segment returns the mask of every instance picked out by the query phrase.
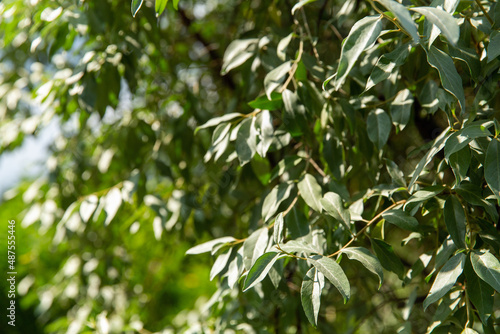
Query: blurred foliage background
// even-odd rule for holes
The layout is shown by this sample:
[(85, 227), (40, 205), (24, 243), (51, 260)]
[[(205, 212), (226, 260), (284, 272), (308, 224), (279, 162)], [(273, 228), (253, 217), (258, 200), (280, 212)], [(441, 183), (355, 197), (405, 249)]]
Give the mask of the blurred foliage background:
[[(497, 137), (499, 60), (479, 58), (491, 41), (498, 41), (499, 6), (486, 3), (494, 24), (489, 26), (478, 3), (461, 0), (456, 15), (462, 17), (460, 34), (464, 52), (455, 58), (468, 110), (457, 108), (456, 100), (427, 61), (426, 51), (412, 44), (409, 37), (391, 25), (364, 56), (336, 90), (322, 84), (335, 73), (343, 41), (357, 21), (382, 9), (370, 1), (213, 0), (195, 1), (167, 2), (167, 9), (157, 17), (153, 0), (131, 1), (116, 0), (3, 0), (0, 4), (0, 155), (20, 149), (28, 138), (39, 138), (47, 128), (54, 138), (43, 171), (38, 179), (27, 179), (2, 195), (0, 245), (5, 250), (7, 220), (16, 219), (18, 306), (16, 329), (0, 323), (2, 333), (220, 333), (318, 333), (424, 333), (431, 323), (443, 324), (434, 333), (455, 333), (472, 318), (462, 299), (448, 297), (430, 313), (412, 305), (421, 305), (430, 287), (424, 276), (437, 272), (436, 253), (447, 260), (455, 250), (443, 219), (443, 203), (464, 179), (471, 187), (485, 184), (482, 166), (487, 145)], [(299, 196), (295, 185), (310, 172), (321, 190), (338, 193), (353, 215), (352, 229), (363, 232), (362, 225), (399, 200), (408, 201), (411, 195), (406, 180), (435, 139), (460, 129), (477, 117), (492, 131), (480, 133), (465, 151), (474, 167), (459, 176), (441, 157), (424, 172), (416, 187), (438, 189), (410, 209), (423, 227), (419, 236), (383, 224), (374, 224), (368, 237), (358, 239), (359, 245), (370, 248), (371, 237), (384, 239), (393, 245), (403, 274), (399, 278), (388, 270), (381, 290), (375, 277), (344, 259), (341, 264), (353, 287), (352, 300), (344, 306), (340, 294), (325, 291), (317, 330), (310, 325), (302, 309), (299, 290), (303, 274), (310, 269), (302, 262), (282, 261), (277, 281), (265, 280), (260, 287), (243, 293), (238, 285), (229, 289), (226, 265), (214, 274), (212, 255), (185, 256), (185, 251), (197, 243), (233, 235), (235, 248), (258, 230), (266, 232), (266, 250), (268, 218), (278, 211), (292, 212), (301, 230), (289, 232), (319, 245), (324, 254), (340, 249), (351, 237), (337, 220), (311, 207), (310, 200)], [(497, 250), (498, 206), (487, 186), (478, 190), (484, 198), (466, 209), (490, 229), (466, 249)], [(255, 121), (264, 137), (264, 122), (270, 120), (272, 134), (266, 148), (244, 161), (237, 139), (239, 118)], [(398, 47), (403, 54), (406, 46), (405, 58), (365, 96), (365, 82), (380, 57)], [(387, 136), (369, 134), (375, 107), (392, 108), (392, 100), (406, 104), (401, 122), (388, 120)], [(284, 184), (287, 192), (268, 217), (263, 216), (266, 197)], [(280, 66), (292, 76), (283, 89), (284, 75), (277, 74), (266, 83), (267, 75)], [(435, 43), (440, 49), (457, 52), (443, 35)], [(484, 326), (487, 330), (498, 329), (498, 310)], [(285, 99), (287, 95), (297, 113), (291, 118)], [(406, 5), (429, 5), (431, 1), (402, 1)], [(209, 124), (213, 118), (235, 113), (239, 115)], [(421, 31), (427, 23), (420, 17), (415, 19)], [(7, 272), (6, 262), (0, 262), (0, 272)], [(214, 129), (194, 131), (203, 124)], [(6, 281), (0, 281), (1, 290), (7, 291)], [(384, 13), (385, 25), (393, 14)], [(134, 3), (143, 5), (135, 14)], [(224, 244), (211, 255), (221, 254)], [(413, 265), (427, 260), (421, 269)], [(236, 250), (226, 253), (236, 259)], [(492, 301), (498, 306), (498, 292)], [(3, 310), (8, 300), (2, 296)]]

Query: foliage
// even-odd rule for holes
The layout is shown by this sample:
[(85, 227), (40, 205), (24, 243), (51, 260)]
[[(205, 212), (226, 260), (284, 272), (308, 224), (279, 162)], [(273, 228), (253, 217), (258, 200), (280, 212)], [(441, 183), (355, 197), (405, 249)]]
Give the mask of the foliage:
[[(130, 9), (118, 1), (9, 1), (0, 4), (2, 47), (1, 55), (0, 152), (14, 150), (28, 135), (36, 135), (51, 122), (59, 122), (61, 131), (48, 162), (49, 172), (23, 191), (9, 192), (4, 205), (14, 207), (24, 200), (23, 233), (37, 234), (33, 248), (24, 252), (20, 264), (23, 309), (34, 309), (41, 332), (125, 331), (285, 333), (496, 333), (500, 327), (500, 205), (499, 81), (500, 77), (500, 6), (493, 2), (448, 0), (288, 1), (132, 1)], [(188, 314), (187, 298), (209, 292), (200, 282), (210, 279), (218, 284), (213, 296)], [(208, 255), (213, 257), (212, 269), (203, 271)]]

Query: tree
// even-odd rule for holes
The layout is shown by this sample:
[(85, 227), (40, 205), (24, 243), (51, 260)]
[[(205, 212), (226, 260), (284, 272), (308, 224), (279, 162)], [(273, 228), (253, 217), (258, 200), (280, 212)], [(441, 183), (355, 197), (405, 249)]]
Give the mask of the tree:
[[(173, 332), (316, 333), (494, 333), (499, 330), (500, 256), (500, 153), (499, 132), (500, 6), (493, 2), (444, 0), (292, 1), (132, 1), (130, 8), (119, 1), (9, 1), (0, 4), (2, 42), (1, 154), (20, 146), (27, 135), (36, 135), (51, 122), (58, 122), (62, 132), (52, 147), (47, 174), (8, 193), (1, 210), (13, 216), (25, 206), (18, 234), (21, 307), (28, 317), (36, 317), (39, 332)], [(213, 290), (201, 283), (210, 279), (218, 285), (211, 298), (194, 306), (192, 300)]]

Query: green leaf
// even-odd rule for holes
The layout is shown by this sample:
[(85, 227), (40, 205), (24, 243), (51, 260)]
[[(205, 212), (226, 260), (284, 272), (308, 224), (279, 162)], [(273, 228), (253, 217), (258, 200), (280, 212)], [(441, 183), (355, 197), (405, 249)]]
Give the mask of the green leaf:
[(477, 310), (480, 318), (483, 324), (487, 324), (489, 318), (493, 311), (494, 297), (493, 298), (494, 291), (491, 287), (478, 277), (474, 270), (470, 261), (467, 261), (464, 272), (466, 277), (466, 287), (468, 296), (473, 304)]
[(486, 154), (484, 166), (484, 173), (486, 181), (489, 187), (500, 202), (500, 144), (497, 139), (493, 139), (489, 144)]
[(307, 259), (337, 288), (342, 295), (344, 299), (344, 304), (348, 301), (350, 297), (350, 287), (349, 282), (344, 272), (341, 267), (337, 262), (330, 258), (319, 255), (316, 255)]
[(450, 166), (452, 169), (458, 184), (459, 184), (466, 178), (467, 174), (470, 164), (471, 159), (471, 155), (469, 147), (464, 147), (463, 149), (450, 155), (449, 160)]
[(317, 212), (321, 212), (322, 210), (321, 200), (322, 196), (322, 192), (321, 187), (313, 176), (309, 174), (305, 174), (301, 179), (298, 184), (298, 188), (301, 196), (304, 200), (308, 206)]
[(296, 10), (300, 9), (301, 8), (307, 4), (310, 3), (317, 1), (318, 0), (301, 0), (298, 2), (292, 7), (291, 14), (294, 15)]
[(447, 38), (451, 45), (455, 45), (458, 43), (460, 32), (458, 23), (456, 19), (451, 15), (447, 12), (441, 9), (432, 7), (413, 7), (410, 9), (425, 16), (426, 20), (428, 20), (440, 29), (442, 34)]
[(460, 333), (463, 334), (480, 334), (477, 331), (471, 328), (466, 328)]
[(324, 88), (333, 77), (336, 76), (334, 84), (335, 90), (340, 89), (354, 65), (363, 51), (372, 46), (376, 41), (379, 36), (382, 29), (382, 23), (381, 16), (367, 16), (355, 23), (348, 36), (344, 41), (342, 45), (340, 60), (336, 74), (325, 81), (322, 88)]
[(232, 41), (226, 49), (225, 54), (224, 52), (223, 62), (221, 70), (221, 76), (226, 74), (233, 69), (241, 65), (253, 56), (255, 55), (259, 39), (255, 38), (250, 39), (241, 39)]
[(140, 9), (144, 1), (145, 0), (132, 0), (131, 3), (131, 13), (134, 18)]
[(406, 31), (413, 39), (414, 43), (419, 43), (420, 39), (418, 34), (417, 27), (411, 17), (410, 13), (406, 7), (393, 0), (375, 0), (382, 4), (386, 8), (393, 13), (398, 20)]
[(388, 139), (391, 131), (391, 122), (390, 118), (384, 110), (380, 109), (376, 109), (371, 111), (368, 116), (367, 121), (367, 130), (369, 139), (376, 145), (379, 150), (384, 146)]
[(178, 10), (178, 5), (180, 1), (181, 0), (173, 0), (173, 6), (175, 10)]
[(274, 224), (274, 228), (273, 235), (275, 243), (279, 244), (280, 243), (283, 241), (283, 234), (284, 226), (283, 215), (281, 212), (276, 218)]
[(399, 168), (393, 161), (386, 158), (386, 168), (388, 172), (391, 177), (394, 184), (404, 187), (406, 187), (406, 181), (403, 173)]
[(285, 81), (292, 66), (292, 61), (287, 61), (274, 69), (265, 76), (264, 80), (264, 84), (265, 92), (269, 100), (273, 99), (272, 98), (272, 93)]
[(251, 118), (247, 118), (242, 122), (241, 126), (238, 131), (236, 141), (236, 150), (241, 166), (242, 166), (249, 162), (252, 158), (256, 152), (257, 142), (257, 131), (255, 127), (256, 118), (252, 116)]
[(277, 50), (276, 50), (278, 58), (283, 61), (286, 61), (286, 51), (291, 41), (294, 36), (294, 33), (291, 33), (282, 39), (280, 41), (277, 46)]
[(232, 242), (236, 240), (235, 238), (230, 236), (220, 238), (216, 239), (200, 244), (191, 248), (187, 250), (185, 254), (188, 255), (192, 255), (199, 254), (207, 252), (210, 252), (213, 248), (215, 246), (222, 244), (226, 244), (230, 242)]
[(268, 227), (262, 227), (251, 234), (245, 241), (243, 245), (243, 262), (246, 269), (249, 270), (256, 260), (263, 254), (264, 254), (269, 240)]
[(358, 261), (367, 269), (371, 272), (378, 276), (379, 280), (379, 290), (381, 286), (383, 281), (383, 271), (382, 266), (378, 258), (376, 257), (365, 248), (363, 247), (350, 247), (342, 250), (341, 253), (346, 254), (349, 259)]
[(467, 246), (465, 245), (466, 227), (466, 218), (464, 209), (462, 205), (456, 196), (449, 196), (445, 203), (444, 208), (444, 217), (445, 223), (447, 227), (448, 232), (458, 249), (463, 249)]
[(386, 221), (399, 227), (406, 230), (413, 231), (419, 231), (419, 225), (418, 220), (406, 212), (400, 209), (394, 209), (385, 212), (382, 216)]
[(413, 97), (411, 93), (408, 89), (404, 89), (399, 91), (394, 100), (391, 104), (390, 108), (390, 112), (393, 124), (398, 127), (401, 132), (404, 129), (408, 123), (411, 115), (411, 110), (413, 103)]
[(492, 254), (488, 251), (482, 252), (473, 251), (470, 256), (472, 264), (474, 270), (480, 278), (490, 285), (495, 290), (500, 293), (500, 263), (498, 259)]
[(286, 252), (291, 253), (304, 253), (309, 255), (310, 254), (319, 254), (320, 252), (314, 245), (301, 240), (291, 240), (285, 244), (281, 245), (280, 246), (281, 249)]
[(497, 58), (500, 54), (500, 32), (495, 30), (491, 33), (490, 37), (490, 41), (487, 48), (487, 55), (488, 63)]
[(407, 211), (412, 212), (413, 209), (418, 205), (423, 202), (428, 200), (429, 199), (434, 197), (442, 192), (445, 188), (446, 187), (441, 186), (437, 185), (439, 186), (432, 186), (416, 192), (408, 199), (404, 206), (404, 210)]
[(437, 301), (441, 298), (446, 295), (455, 284), (458, 277), (462, 274), (465, 263), (466, 257), (464, 253), (458, 253), (447, 261), (441, 269), (437, 275), (432, 286), (428, 295), (423, 303), (424, 309), (425, 311), (429, 305)]
[(219, 273), (223, 271), (227, 264), (231, 255), (233, 249), (231, 248), (230, 248), (218, 256), (214, 263), (214, 264), (211, 269), (210, 276), (210, 281), (212, 281)]
[(320, 301), (322, 290), (324, 286), (324, 275), (320, 272), (313, 266), (306, 274), (302, 281), (301, 290), (301, 300), (304, 311), (309, 321), (313, 326), (317, 327), (317, 322), (321, 301)]
[(331, 192), (327, 192), (324, 196), (320, 201), (322, 206), (326, 212), (342, 223), (348, 231), (350, 224), (350, 214), (349, 210), (345, 209), (343, 203), (342, 199), (337, 193)]
[(426, 50), (428, 63), (433, 67), (437, 69), (440, 77), (443, 88), (447, 91), (453, 95), (458, 99), (461, 109), (462, 113), (465, 113), (465, 96), (462, 82), (461, 78), (456, 69), (452, 59), (449, 55), (433, 46), (431, 46), (429, 50)]
[(462, 129), (453, 133), (447, 140), (444, 148), (445, 154), (445, 159), (449, 159), (450, 155), (460, 150), (465, 147), (473, 140), (477, 138), (486, 137), (491, 135), (490, 131), (482, 124), (470, 124)]
[(281, 94), (274, 92), (271, 95), (271, 99), (268, 99), (266, 95), (262, 95), (258, 97), (254, 100), (248, 103), (249, 106), (255, 109), (268, 110), (272, 110), (281, 109), (283, 105), (282, 94)]
[(264, 221), (267, 222), (277, 211), (281, 203), (289, 198), (292, 191), (294, 187), (292, 183), (281, 183), (273, 188), (269, 194), (268, 194), (264, 200), (262, 208), (262, 216), (264, 217)]
[(499, 216), (495, 205), (483, 198), (482, 194), (481, 187), (475, 184), (473, 184), (464, 181), (459, 185), (455, 187), (455, 189), (458, 195), (464, 198), (464, 200), (470, 204), (475, 205), (482, 206), (488, 214), (494, 221), (498, 221)]
[(286, 217), (286, 225), (291, 237), (295, 239), (309, 234), (309, 223), (306, 216), (298, 209), (294, 206)]
[(276, 252), (269, 252), (265, 253), (257, 259), (252, 267), (249, 271), (243, 287), (243, 291), (246, 291), (254, 286), (263, 280), (271, 269), (274, 264), (278, 259), (287, 256)]
[(256, 125), (258, 129), (257, 133), (259, 141), (256, 147), (256, 150), (259, 155), (264, 158), (271, 145), (274, 138), (274, 128), (272, 123), (273, 121), (269, 110), (263, 110), (256, 116)]
[(394, 252), (393, 247), (389, 244), (382, 240), (374, 238), (371, 239), (372, 246), (383, 268), (387, 269), (386, 270), (394, 272), (401, 280), (404, 278), (405, 270), (404, 266), (399, 258)]
[(200, 130), (203, 129), (211, 127), (216, 126), (223, 122), (227, 122), (232, 120), (238, 118), (244, 117), (246, 115), (239, 113), (231, 113), (222, 116), (210, 119), (209, 121), (202, 125), (197, 127), (195, 131), (195, 133)]
[(164, 11), (168, 2), (168, 0), (155, 0), (155, 8), (156, 16), (159, 17)]
[(445, 143), (449, 136), (450, 127), (448, 127), (435, 139), (430, 149), (420, 161), (417, 165), (413, 173), (412, 178), (409, 183), (408, 187), (412, 193), (413, 191), (413, 186), (416, 181), (421, 174), (423, 170), (432, 160), (435, 155), (444, 147)]
[(372, 71), (368, 80), (364, 91), (366, 92), (377, 84), (383, 81), (396, 71), (396, 68), (402, 65), (407, 59), (411, 49), (411, 45), (409, 42), (398, 47), (389, 53), (381, 55)]

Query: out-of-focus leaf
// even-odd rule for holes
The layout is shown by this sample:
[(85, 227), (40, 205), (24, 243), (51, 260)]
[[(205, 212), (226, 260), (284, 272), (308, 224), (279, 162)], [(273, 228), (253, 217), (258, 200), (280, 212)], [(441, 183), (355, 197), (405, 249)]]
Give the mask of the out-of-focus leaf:
[(156, 15), (157, 17), (161, 15), (164, 11), (168, 2), (168, 0), (155, 0), (155, 9)]
[(133, 17), (135, 17), (137, 13), (140, 9), (142, 5), (144, 0), (132, 0), (131, 3), (131, 12)]
[(239, 39), (232, 41), (226, 49), (224, 54), (222, 67), (221, 72), (222, 76), (226, 74), (233, 69), (241, 65), (253, 56), (255, 55), (256, 49), (259, 39), (253, 38), (251, 39)]

